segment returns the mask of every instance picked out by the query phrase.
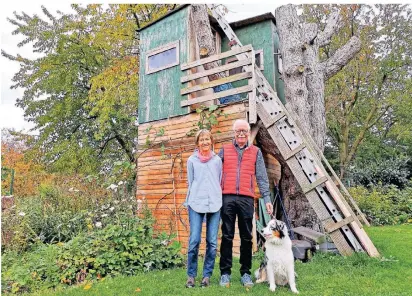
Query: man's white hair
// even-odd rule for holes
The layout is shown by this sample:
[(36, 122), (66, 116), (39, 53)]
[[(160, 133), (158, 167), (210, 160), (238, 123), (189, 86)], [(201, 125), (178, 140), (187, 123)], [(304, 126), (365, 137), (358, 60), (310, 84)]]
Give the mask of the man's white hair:
[(251, 124), (247, 123), (249, 122), (243, 119), (239, 119), (235, 120), (235, 121), (233, 125), (233, 131), (237, 130), (235, 128), (237, 124), (242, 123), (246, 123), (248, 127), (248, 131), (250, 131), (251, 130), (250, 125)]

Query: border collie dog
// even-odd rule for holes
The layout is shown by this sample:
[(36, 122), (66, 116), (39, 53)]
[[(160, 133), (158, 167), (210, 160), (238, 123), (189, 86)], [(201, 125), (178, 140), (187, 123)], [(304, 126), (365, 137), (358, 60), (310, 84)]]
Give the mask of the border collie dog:
[(275, 291), (277, 285), (285, 285), (288, 283), (293, 293), (299, 293), (296, 287), (295, 281), (294, 260), (292, 249), (292, 243), (289, 237), (287, 227), (285, 223), (273, 218), (263, 230), (263, 234), (266, 240), (265, 245), (265, 262), (262, 263), (260, 267), (255, 273), (256, 283), (269, 282), (269, 290), (273, 292)]

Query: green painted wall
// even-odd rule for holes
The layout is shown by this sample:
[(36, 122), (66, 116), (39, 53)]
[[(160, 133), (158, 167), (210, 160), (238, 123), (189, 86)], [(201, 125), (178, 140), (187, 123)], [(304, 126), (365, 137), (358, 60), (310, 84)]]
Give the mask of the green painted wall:
[[(264, 61), (263, 59), (264, 67), (263, 74), (273, 88), (275, 85), (275, 78), (276, 80), (276, 90), (280, 99), (284, 102), (283, 82), (279, 78), (279, 74), (277, 70), (277, 63), (275, 59), (274, 53), (277, 49), (279, 45), (279, 41), (274, 23), (270, 20), (266, 20), (261, 22), (242, 27), (234, 30), (236, 35), (242, 43), (242, 45), (246, 45), (251, 44), (255, 50), (263, 49)], [(225, 35), (222, 39), (222, 52), (230, 50), (228, 43), (229, 41)], [(234, 87), (237, 87), (248, 84), (242, 81), (241, 82), (232, 83)]]
[[(184, 8), (163, 19), (140, 32), (140, 50), (139, 95), (139, 123), (143, 123), (189, 113), (187, 107), (180, 107), (180, 103), (182, 99), (180, 92), (181, 86), (180, 79), (182, 72), (180, 69), (180, 65), (187, 62), (188, 47), (187, 43), (188, 35), (187, 21), (188, 15), (188, 8)], [(151, 74), (146, 74), (146, 52), (179, 39), (179, 56), (180, 64)]]
[[(280, 74), (278, 70), (278, 60), (276, 56), (274, 56), (275, 70), (275, 83), (277, 94), (282, 103), (285, 104), (284, 88), (284, 84), (283, 80), (280, 79)], [(278, 48), (280, 51), (280, 46), (279, 37), (276, 30), (276, 26), (272, 22), (271, 24), (273, 32), (274, 44), (274, 53), (278, 52)]]

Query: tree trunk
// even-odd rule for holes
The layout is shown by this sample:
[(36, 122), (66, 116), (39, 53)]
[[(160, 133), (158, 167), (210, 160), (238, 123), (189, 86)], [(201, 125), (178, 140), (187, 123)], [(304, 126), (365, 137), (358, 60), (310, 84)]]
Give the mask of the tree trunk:
[[(201, 58), (207, 57), (216, 53), (215, 42), (213, 34), (211, 28), (207, 9), (207, 5), (203, 4), (198, 5), (192, 5), (192, 11), (194, 23), (195, 30), (199, 48)], [(208, 76), (209, 81), (215, 80), (226, 76), (223, 72)], [(213, 62), (202, 65), (207, 70), (214, 68), (219, 66), (217, 62)]]
[[(285, 89), (286, 108), (293, 110), (297, 114), (300, 125), (311, 136), (318, 147), (323, 152), (326, 133), (326, 126), (324, 96), (324, 86), (325, 80), (332, 76), (342, 68), (360, 49), (360, 42), (357, 37), (353, 37), (331, 57), (323, 63), (319, 62), (319, 48), (328, 44), (333, 34), (337, 30), (339, 21), (339, 13), (335, 12), (330, 15), (324, 30), (320, 33), (316, 24), (300, 23), (294, 5), (285, 5), (276, 9), (277, 29), (280, 41), (280, 49), (283, 61), (283, 78)], [(291, 172), (282, 156), (278, 152), (276, 156), (282, 166), (282, 172), (281, 187), (285, 202), (286, 211), (294, 226), (302, 225), (317, 230), (321, 230), (321, 224), (300, 188), (299, 184)], [(274, 143), (265, 131), (259, 131), (259, 140), (264, 150), (269, 152), (273, 150)]]

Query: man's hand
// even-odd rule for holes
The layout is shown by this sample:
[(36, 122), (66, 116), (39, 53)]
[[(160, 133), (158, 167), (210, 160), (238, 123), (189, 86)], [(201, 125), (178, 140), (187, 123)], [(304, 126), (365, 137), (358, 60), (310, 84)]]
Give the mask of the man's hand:
[(270, 203), (266, 203), (266, 209), (268, 214), (271, 215), (272, 215), (273, 211), (273, 205), (269, 202)]

